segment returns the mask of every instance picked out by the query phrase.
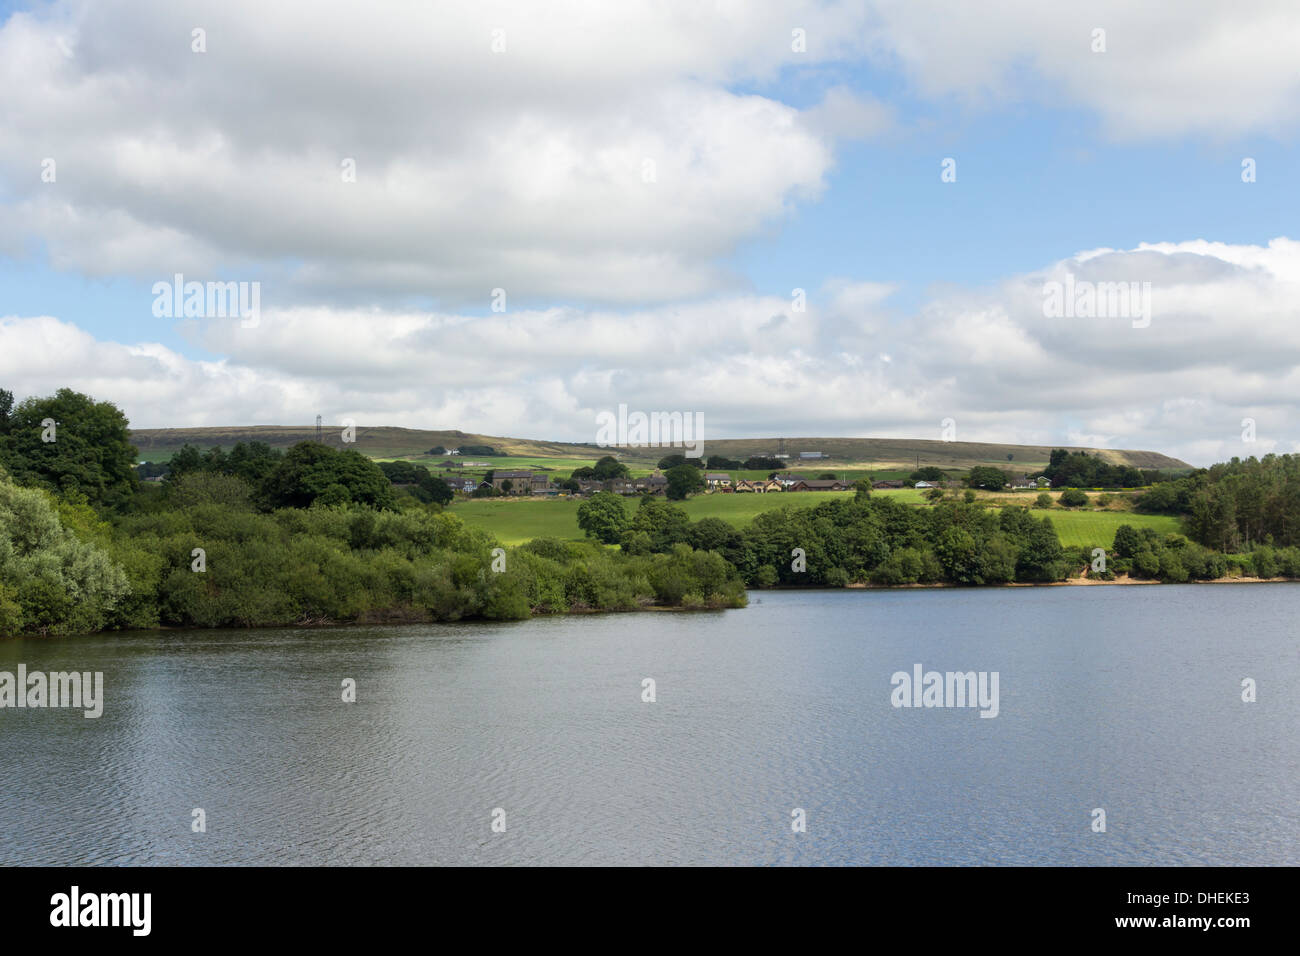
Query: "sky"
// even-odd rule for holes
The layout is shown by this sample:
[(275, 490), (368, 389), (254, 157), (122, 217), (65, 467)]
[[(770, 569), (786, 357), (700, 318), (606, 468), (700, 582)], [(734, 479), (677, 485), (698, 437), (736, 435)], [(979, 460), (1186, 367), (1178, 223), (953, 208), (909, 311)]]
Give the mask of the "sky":
[[(1155, 449), (1196, 464), (1300, 449), (1300, 195), (1296, 187), (1300, 106), (1300, 6), (1292, 2), (904, 2), (379, 2), (0, 2), (0, 385), (23, 397), (70, 387), (119, 404), (136, 427), (354, 422), (593, 442), (602, 411), (702, 413), (706, 437), (880, 436)], [(212, 306), (169, 310), (176, 275), (185, 283), (237, 283), (257, 308), (240, 317)], [(1048, 305), (1065, 288), (1071, 308)]]

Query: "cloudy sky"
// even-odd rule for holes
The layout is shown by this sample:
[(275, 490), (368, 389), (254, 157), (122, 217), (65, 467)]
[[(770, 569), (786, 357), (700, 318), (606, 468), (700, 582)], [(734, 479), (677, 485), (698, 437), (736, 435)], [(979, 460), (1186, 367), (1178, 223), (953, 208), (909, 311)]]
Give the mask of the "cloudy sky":
[[(703, 412), (707, 437), (838, 435), (939, 438), (942, 419), (955, 419), (958, 439), (1157, 449), (1200, 465), (1237, 455), (1300, 450), (1300, 150), (1300, 6), (1291, 0), (1044, 3), (1039, 0), (888, 0), (852, 3), (559, 0), (553, 3), (110, 0), (0, 3), (0, 384), (23, 396), (70, 386), (119, 403), (138, 427), (342, 421), (591, 441), (603, 409)], [(184, 281), (258, 283), (257, 318), (158, 314), (154, 285)], [(1050, 311), (1044, 290), (1123, 281), (1146, 291), (1144, 316)]]

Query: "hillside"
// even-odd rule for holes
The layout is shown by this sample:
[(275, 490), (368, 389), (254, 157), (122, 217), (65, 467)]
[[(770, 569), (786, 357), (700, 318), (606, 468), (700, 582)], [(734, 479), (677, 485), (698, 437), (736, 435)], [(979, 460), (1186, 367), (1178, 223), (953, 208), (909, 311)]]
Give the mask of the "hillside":
[[(1066, 447), (1098, 454), (1108, 462), (1146, 469), (1187, 470), (1191, 465), (1155, 451), (1078, 448), (1074, 446), (1046, 446), (909, 439), (865, 438), (787, 438), (783, 440), (793, 466), (816, 467), (819, 463), (872, 465), (881, 468), (910, 469), (918, 464), (960, 469), (988, 463), (1012, 470), (1027, 470), (1045, 465), (1053, 447)], [(612, 451), (630, 463), (654, 463), (670, 449), (602, 449), (590, 444), (491, 436), (452, 430), (427, 430), (382, 426), (357, 428), (353, 448), (372, 458), (425, 458), (432, 447), (471, 444), (490, 445), (512, 457), (567, 458), (591, 459)], [(132, 430), (132, 439), (144, 460), (165, 460), (187, 442), (203, 448), (219, 445), (227, 449), (237, 441), (261, 441), (281, 449), (316, 436), (315, 426), (235, 426), (221, 427)], [(775, 452), (779, 442), (777, 438), (717, 439), (705, 443), (705, 454), (739, 458)], [(339, 426), (326, 426), (321, 433), (326, 444), (344, 448)], [(826, 457), (819, 462), (798, 459), (799, 452), (821, 451)]]

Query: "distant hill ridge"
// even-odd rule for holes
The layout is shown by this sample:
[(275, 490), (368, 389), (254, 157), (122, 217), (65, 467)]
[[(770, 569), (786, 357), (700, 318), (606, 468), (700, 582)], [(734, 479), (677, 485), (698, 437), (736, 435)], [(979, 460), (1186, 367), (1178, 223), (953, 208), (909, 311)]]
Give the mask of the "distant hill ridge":
[[(1189, 470), (1190, 464), (1155, 451), (1087, 448), (1082, 446), (1040, 445), (883, 438), (785, 438), (707, 439), (704, 444), (704, 456), (717, 455), (738, 459), (775, 453), (783, 440), (792, 467), (817, 468), (819, 459), (800, 459), (800, 452), (821, 452), (826, 463), (856, 463), (903, 468), (918, 464), (965, 469), (980, 464), (993, 464), (1014, 471), (1022, 471), (1045, 465), (1053, 448), (1062, 447), (1087, 451), (1115, 464), (1123, 464), (1142, 469)], [(511, 457), (594, 458), (610, 452), (632, 462), (656, 461), (674, 450), (669, 448), (604, 448), (591, 444), (491, 436), (454, 430), (429, 430), (384, 426), (355, 428), (355, 443), (344, 445), (341, 426), (327, 425), (322, 428), (322, 440), (333, 447), (351, 447), (372, 458), (423, 458), (434, 447), (454, 448), (463, 445), (489, 445)], [(260, 441), (281, 449), (316, 437), (316, 426), (221, 426), (196, 428), (132, 429), (131, 436), (144, 459), (164, 459), (187, 443), (206, 449), (216, 444), (226, 449), (240, 441)]]

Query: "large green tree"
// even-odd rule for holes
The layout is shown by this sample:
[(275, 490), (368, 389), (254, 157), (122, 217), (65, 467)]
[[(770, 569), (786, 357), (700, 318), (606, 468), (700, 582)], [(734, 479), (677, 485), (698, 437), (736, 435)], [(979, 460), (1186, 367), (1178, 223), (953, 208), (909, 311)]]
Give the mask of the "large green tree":
[(617, 543), (630, 522), (620, 496), (607, 492), (598, 492), (580, 504), (577, 510), (577, 522), (580, 529), (588, 536), (607, 544)]
[(394, 496), (391, 483), (377, 464), (354, 450), (337, 450), (316, 442), (304, 441), (292, 447), (266, 478), (261, 489), (265, 504), (273, 508), (290, 507), (308, 507), (319, 499), (325, 504), (357, 503), (385, 509), (394, 508)]
[(669, 469), (666, 473), (667, 484), (666, 495), (671, 500), (685, 500), (688, 495), (704, 488), (704, 481), (700, 471), (691, 465), (679, 465)]
[(18, 404), (8, 416), (8, 432), (0, 437), (0, 461), (19, 484), (36, 485), (60, 492), (81, 492), (93, 505), (116, 507), (124, 504), (139, 484), (133, 468), (137, 454), (129, 439), (129, 422), (121, 410), (111, 402), (98, 402), (84, 394), (65, 388), (50, 397), (30, 397)]

